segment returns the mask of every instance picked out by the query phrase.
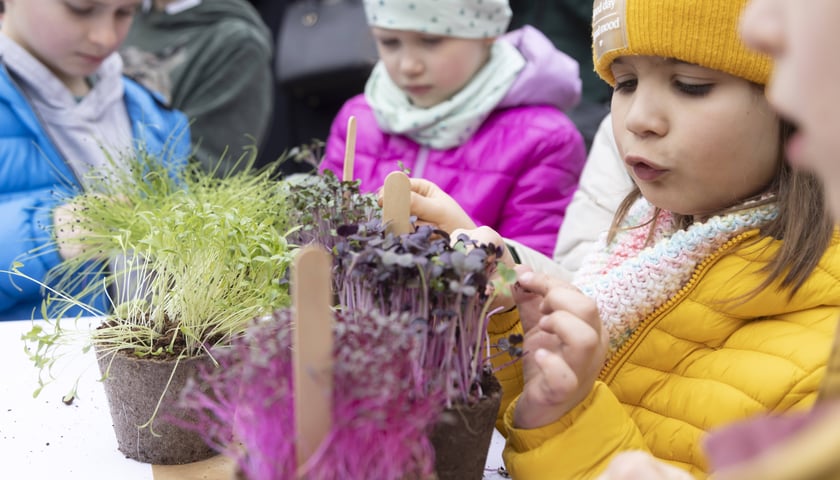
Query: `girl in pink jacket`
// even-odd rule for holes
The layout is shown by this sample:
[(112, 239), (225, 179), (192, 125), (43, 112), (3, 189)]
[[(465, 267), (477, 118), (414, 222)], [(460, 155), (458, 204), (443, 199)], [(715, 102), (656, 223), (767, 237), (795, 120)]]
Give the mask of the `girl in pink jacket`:
[(364, 94), (348, 100), (334, 120), (320, 169), (342, 173), (347, 123), (350, 116), (357, 118), (357, 137), (354, 178), (361, 180), (362, 191), (374, 191), (381, 187), (388, 173), (406, 168), (412, 177), (430, 179), (458, 201), (477, 224), (491, 227), (502, 234), (550, 256), (567, 206), (575, 190), (585, 159), (585, 147), (579, 131), (562, 111), (573, 107), (580, 98), (580, 81), (577, 62), (554, 48), (550, 41), (534, 28), (526, 27), (503, 36), (511, 16), (508, 0), (418, 0), (395, 2), (365, 1), (365, 11), (381, 57), (367, 82)]

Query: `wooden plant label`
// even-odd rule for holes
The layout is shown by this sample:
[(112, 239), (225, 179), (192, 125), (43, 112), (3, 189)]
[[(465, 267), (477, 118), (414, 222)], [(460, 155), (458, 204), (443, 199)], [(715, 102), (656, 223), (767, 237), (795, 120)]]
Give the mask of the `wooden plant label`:
[(350, 116), (348, 120), (346, 141), (342, 180), (345, 181), (352, 181), (354, 178), (354, 162), (356, 138), (356, 121), (355, 116)]
[(404, 172), (396, 171), (389, 174), (386, 178), (384, 183), (383, 204), (383, 220), (388, 231), (396, 235), (408, 233), (411, 231), (410, 216), (410, 208), (411, 190), (409, 178)]
[(322, 247), (309, 246), (300, 249), (293, 266), (291, 283), (294, 315), (293, 366), (297, 466), (299, 470), (319, 447), (332, 427), (333, 350), (333, 316), (331, 308), (331, 257)]

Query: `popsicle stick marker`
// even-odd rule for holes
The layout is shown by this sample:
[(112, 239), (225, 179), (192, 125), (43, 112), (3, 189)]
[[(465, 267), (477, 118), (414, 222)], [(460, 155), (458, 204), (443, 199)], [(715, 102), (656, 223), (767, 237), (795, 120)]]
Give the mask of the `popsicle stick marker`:
[(356, 120), (355, 116), (350, 116), (348, 120), (346, 141), (342, 180), (345, 181), (352, 181), (354, 178), (354, 162), (356, 138)]
[(301, 468), (317, 449), (332, 427), (333, 349), (333, 315), (330, 307), (332, 294), (330, 281), (331, 257), (322, 247), (309, 246), (301, 249), (296, 257), (293, 267), (291, 284), (294, 308), (293, 366), (296, 450), (299, 479), (303, 474)]
[(386, 226), (387, 231), (396, 235), (408, 233), (412, 230), (409, 219), (410, 215), (410, 200), (411, 191), (409, 178), (404, 172), (396, 171), (389, 174), (386, 178), (384, 183), (383, 204), (383, 220)]

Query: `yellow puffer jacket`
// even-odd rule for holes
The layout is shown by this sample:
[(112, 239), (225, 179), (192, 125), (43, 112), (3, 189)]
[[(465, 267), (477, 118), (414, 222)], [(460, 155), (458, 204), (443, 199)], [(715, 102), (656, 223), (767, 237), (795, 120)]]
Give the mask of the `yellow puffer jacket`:
[[(766, 277), (759, 271), (778, 249), (780, 242), (768, 238), (749, 245), (744, 243), (759, 233), (753, 230), (730, 242), (700, 264), (691, 279), (678, 294), (643, 321), (629, 341), (608, 361), (588, 398), (556, 423), (532, 430), (515, 429), (512, 424), (513, 402), (523, 388), (520, 364), (496, 372), (505, 390), (497, 426), (508, 439), (503, 458), (509, 471), (517, 479), (583, 479), (598, 476), (617, 452), (641, 448), (702, 478), (708, 468), (702, 452), (703, 436), (709, 429), (756, 414), (807, 408), (814, 402), (829, 354), (840, 309), (840, 235), (836, 231), (830, 247), (811, 276), (793, 297), (772, 287), (752, 297), (746, 297)], [(521, 330), (516, 310), (493, 319), (491, 335), (498, 337)]]

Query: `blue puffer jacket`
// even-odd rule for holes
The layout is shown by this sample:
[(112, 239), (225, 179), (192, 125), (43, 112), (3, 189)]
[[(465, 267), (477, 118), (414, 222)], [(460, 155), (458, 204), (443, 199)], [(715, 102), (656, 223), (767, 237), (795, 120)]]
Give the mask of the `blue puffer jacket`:
[[(0, 68), (0, 270), (6, 271), (15, 261), (26, 261), (21, 271), (34, 279), (43, 280), (47, 272), (62, 261), (56, 249), (44, 247), (51, 243), (52, 211), (60, 199), (81, 188), (79, 180), (61, 155), (41, 124), (32, 108), (4, 68)], [(190, 151), (190, 137), (186, 117), (180, 112), (168, 109), (148, 91), (125, 77), (125, 101), (137, 145), (141, 145), (152, 154), (167, 152), (166, 157), (179, 164), (172, 167), (179, 168), (185, 163)], [(40, 305), (43, 295), (40, 287), (34, 283), (7, 273), (0, 273), (0, 320), (27, 319), (34, 314), (40, 318)], [(90, 305), (101, 310), (105, 308), (104, 295), (84, 300)]]

